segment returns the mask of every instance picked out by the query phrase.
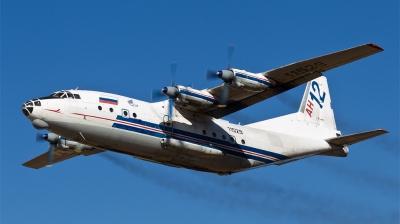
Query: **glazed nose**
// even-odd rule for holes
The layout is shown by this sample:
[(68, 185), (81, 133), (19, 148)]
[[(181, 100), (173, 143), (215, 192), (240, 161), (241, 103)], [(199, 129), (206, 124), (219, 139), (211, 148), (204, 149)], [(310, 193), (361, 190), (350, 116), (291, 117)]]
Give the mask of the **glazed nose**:
[(28, 101), (22, 105), (22, 111), (24, 115), (28, 117), (32, 112), (33, 110), (33, 105), (32, 101)]

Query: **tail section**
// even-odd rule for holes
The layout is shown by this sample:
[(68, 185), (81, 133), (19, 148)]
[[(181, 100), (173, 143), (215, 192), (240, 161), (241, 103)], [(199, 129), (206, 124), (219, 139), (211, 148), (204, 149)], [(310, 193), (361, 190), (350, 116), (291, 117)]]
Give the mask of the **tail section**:
[(326, 77), (322, 76), (309, 82), (304, 93), (302, 101), (300, 105), (299, 112), (298, 120), (303, 121), (309, 123), (320, 125), (330, 129), (336, 130), (336, 125), (333, 110), (331, 106), (331, 100), (328, 86)]
[(331, 100), (326, 77), (322, 76), (308, 82), (308, 83), (301, 102), (299, 112), (291, 114), (263, 121), (247, 125), (251, 127), (294, 135), (303, 137), (325, 139), (340, 136), (340, 131), (337, 130), (333, 111), (331, 105)]
[(326, 141), (330, 146), (332, 150), (319, 153), (317, 154), (319, 155), (346, 157), (349, 151), (347, 147), (348, 146), (389, 132), (381, 129), (342, 136), (339, 130), (337, 130), (333, 110), (331, 104), (331, 100), (326, 77), (322, 76), (308, 82), (300, 105), (299, 112), (263, 121), (247, 125), (247, 126), (261, 129), (273, 132), (302, 137), (310, 139), (318, 139)]

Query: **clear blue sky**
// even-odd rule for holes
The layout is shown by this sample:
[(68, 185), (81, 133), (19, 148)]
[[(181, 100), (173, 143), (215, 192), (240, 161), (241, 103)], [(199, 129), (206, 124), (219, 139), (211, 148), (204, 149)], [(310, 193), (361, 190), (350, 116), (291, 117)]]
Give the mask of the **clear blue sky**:
[[(118, 1), (34, 1), (2, 0), (1, 8), (1, 223), (241, 223), (245, 222), (326, 223), (399, 223), (399, 4), (397, 0), (377, 1)], [(281, 166), (272, 166), (223, 177), (216, 175), (168, 167), (109, 153), (105, 156), (80, 157), (40, 170), (25, 168), (21, 164), (47, 150), (47, 144), (34, 142), (36, 131), (20, 110), (22, 103), (32, 98), (47, 95), (57, 90), (77, 88), (109, 92), (149, 101), (151, 90), (170, 84), (170, 63), (175, 61), (179, 62), (175, 83), (186, 85), (193, 83), (195, 88), (202, 89), (220, 84), (218, 80), (209, 82), (204, 79), (206, 68), (221, 69), (226, 66), (228, 44), (236, 45), (231, 67), (257, 72), (261, 72), (301, 60), (364, 44), (369, 42), (379, 44), (386, 51), (325, 73), (328, 79), (338, 127), (344, 135), (379, 128), (389, 130), (389, 134), (351, 146), (348, 158), (316, 157)], [(232, 122), (249, 123), (291, 113), (297, 110), (305, 87), (301, 86), (282, 95), (265, 101), (227, 117)]]

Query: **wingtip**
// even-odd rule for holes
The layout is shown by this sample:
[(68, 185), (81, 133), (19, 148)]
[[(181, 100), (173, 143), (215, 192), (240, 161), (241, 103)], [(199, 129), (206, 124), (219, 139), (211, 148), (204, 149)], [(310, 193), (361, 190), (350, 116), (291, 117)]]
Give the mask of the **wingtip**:
[(379, 131), (380, 131), (385, 134), (386, 133), (390, 133), (388, 131), (383, 129), (379, 129)]
[(376, 44), (370, 43), (366, 44), (368, 45), (379, 50), (383, 51), (385, 50)]

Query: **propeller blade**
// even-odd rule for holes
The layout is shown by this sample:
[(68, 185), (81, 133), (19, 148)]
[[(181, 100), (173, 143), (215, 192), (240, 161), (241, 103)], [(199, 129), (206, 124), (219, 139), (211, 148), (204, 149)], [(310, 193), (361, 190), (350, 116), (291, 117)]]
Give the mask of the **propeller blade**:
[(230, 68), (231, 60), (233, 55), (234, 49), (235, 48), (234, 45), (229, 45), (228, 48), (228, 59), (227, 70), (231, 69)]
[(52, 165), (53, 157), (54, 152), (55, 144), (49, 144), (49, 150), (47, 156), (47, 162), (46, 166), (49, 167)]
[(219, 78), (217, 75), (217, 71), (209, 69), (206, 71), (206, 80), (220, 79)]
[(36, 133), (36, 139), (35, 137), (36, 142), (39, 142), (46, 141), (44, 137), (44, 134), (38, 133)]
[(161, 99), (165, 97), (165, 96), (162, 91), (162, 89), (154, 89), (151, 91), (151, 95), (150, 97), (151, 101), (156, 101)]
[(171, 98), (169, 98), (168, 113), (168, 119), (167, 123), (172, 122), (173, 113), (174, 103), (175, 99)]
[(227, 100), (229, 96), (229, 83), (225, 82), (224, 83), (224, 84), (222, 88), (221, 92), (220, 105), (219, 103), (218, 107), (226, 107), (227, 105)]
[(174, 82), (175, 76), (177, 69), (177, 62), (173, 62), (172, 64), (171, 62), (171, 86), (174, 86)]

